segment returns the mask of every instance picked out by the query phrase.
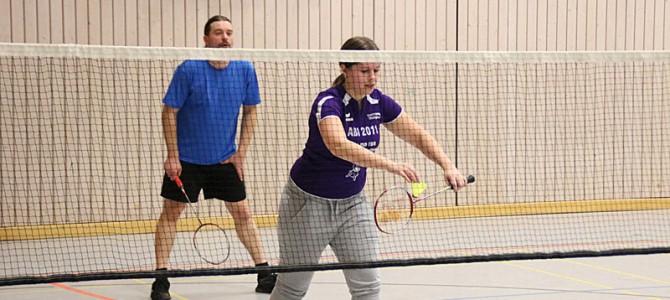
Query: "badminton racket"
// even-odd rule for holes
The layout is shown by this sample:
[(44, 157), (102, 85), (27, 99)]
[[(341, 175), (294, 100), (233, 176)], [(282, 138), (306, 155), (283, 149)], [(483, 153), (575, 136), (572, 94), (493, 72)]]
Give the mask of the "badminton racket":
[[(387, 234), (396, 234), (401, 232), (409, 226), (414, 212), (414, 207), (416, 203), (448, 190), (453, 190), (452, 186), (446, 187), (430, 194), (419, 198), (418, 193), (410, 192), (403, 186), (395, 186), (384, 190), (376, 200), (374, 205), (375, 223), (380, 231)], [(473, 183), (476, 178), (472, 175), (468, 175), (467, 180), (468, 184)]]
[(191, 201), (185, 190), (183, 183), (179, 177), (175, 177), (174, 181), (182, 192), (188, 203), (188, 205), (196, 217), (199, 223), (199, 227), (194, 231), (192, 239), (192, 243), (199, 256), (205, 261), (214, 265), (218, 265), (224, 262), (228, 259), (230, 252), (230, 242), (226, 233), (225, 230), (215, 223), (208, 222), (206, 223), (202, 221), (195, 206)]

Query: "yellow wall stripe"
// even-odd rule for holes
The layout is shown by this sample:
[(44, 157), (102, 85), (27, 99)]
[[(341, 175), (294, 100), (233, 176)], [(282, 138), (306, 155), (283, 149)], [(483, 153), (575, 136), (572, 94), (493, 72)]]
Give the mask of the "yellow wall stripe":
[[(670, 198), (654, 198), (652, 199), (635, 199), (580, 201), (486, 205), (421, 208), (416, 209), (412, 219), (416, 220), (510, 216), (545, 214), (630, 211), (670, 209)], [(82, 237), (127, 234), (141, 234), (154, 233), (156, 220), (141, 220), (140, 221), (108, 222), (46, 225), (36, 225), (5, 227), (0, 228), (0, 241)], [(254, 216), (257, 225), (261, 228), (277, 226), (277, 215)], [(196, 218), (186, 218), (179, 221), (177, 231), (193, 231), (198, 227), (199, 223)], [(215, 223), (226, 229), (234, 229), (234, 223), (231, 217), (217, 217), (215, 218), (203, 218), (203, 222), (210, 222)]]

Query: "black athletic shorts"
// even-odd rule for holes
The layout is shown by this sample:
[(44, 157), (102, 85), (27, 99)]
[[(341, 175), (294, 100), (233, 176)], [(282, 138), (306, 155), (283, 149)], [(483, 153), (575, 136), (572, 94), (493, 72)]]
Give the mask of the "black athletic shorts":
[[(209, 165), (201, 165), (193, 164), (181, 161), (182, 171), (180, 178), (184, 185), (186, 192), (193, 203), (197, 202), (201, 190), (204, 191), (204, 199), (216, 198), (228, 202), (236, 202), (244, 200), (246, 197), (245, 186), (232, 163)], [(174, 181), (172, 181), (165, 173), (161, 192), (161, 196), (167, 199), (183, 202), (188, 202)]]

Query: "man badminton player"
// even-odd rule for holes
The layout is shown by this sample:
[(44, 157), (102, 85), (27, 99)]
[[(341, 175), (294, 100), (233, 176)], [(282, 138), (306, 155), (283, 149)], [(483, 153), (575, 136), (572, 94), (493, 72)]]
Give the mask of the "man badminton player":
[[(419, 182), (418, 174), (411, 165), (395, 162), (375, 153), (380, 144), (380, 125), (384, 125), (392, 133), (420, 150), (443, 169), (445, 181), (457, 190), (467, 185), (466, 178), (459, 172), (433, 137), (419, 125), (391, 98), (375, 88), (379, 75), (380, 64), (372, 62), (346, 63), (340, 62), (341, 73), (330, 88), (320, 93), (313, 103), (309, 119), (309, 136), (302, 155), (293, 165), (288, 182), (282, 194), (279, 210), (278, 234), (280, 250), (280, 265), (317, 265), (324, 250), (329, 244), (340, 263), (353, 263), (377, 260), (378, 236), (371, 207), (362, 191), (366, 181), (366, 169), (370, 167), (382, 169), (402, 177), (406, 182)], [(380, 299), (381, 280), (377, 269), (348, 269), (343, 271), (352, 299)], [(279, 273), (276, 286), (271, 296), (271, 300), (301, 299), (305, 296), (314, 272)], [(371, 39), (364, 37), (354, 37), (343, 43), (342, 50), (378, 50), (377, 45)]]
[[(257, 266), (268, 266), (259, 232), (250, 212), (246, 196), (243, 173), (243, 162), (256, 124), (256, 108), (261, 101), (255, 69), (249, 61), (221, 61), (187, 60), (178, 66), (163, 100), (164, 106), (162, 117), (164, 136), (167, 148), (167, 157), (164, 164), (165, 173), (161, 193), (164, 199), (162, 211), (156, 226), (155, 242), (156, 270), (166, 270), (176, 231), (176, 224), (188, 202), (174, 181), (175, 177), (179, 176), (190, 199), (196, 202), (201, 189), (206, 199), (214, 198), (223, 200), (234, 221), (238, 236)], [(228, 48), (234, 45), (232, 22), (224, 16), (212, 16), (204, 27), (204, 44), (211, 48)], [(157, 276), (152, 286), (151, 299), (170, 299), (169, 289), (170, 284), (166, 276)], [(274, 287), (276, 275), (266, 272), (259, 272), (256, 292), (270, 293)], [(234, 143), (240, 106), (243, 110), (239, 147)]]

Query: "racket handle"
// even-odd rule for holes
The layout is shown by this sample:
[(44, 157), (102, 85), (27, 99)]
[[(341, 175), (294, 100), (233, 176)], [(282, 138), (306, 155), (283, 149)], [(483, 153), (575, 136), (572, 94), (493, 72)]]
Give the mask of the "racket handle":
[(467, 183), (469, 184), (475, 182), (475, 176), (473, 175), (468, 175), (466, 179), (467, 179)]
[(183, 188), (183, 184), (180, 178), (178, 177), (180, 176), (176, 176), (174, 179), (175, 183), (176, 183), (177, 187), (182, 188)]

